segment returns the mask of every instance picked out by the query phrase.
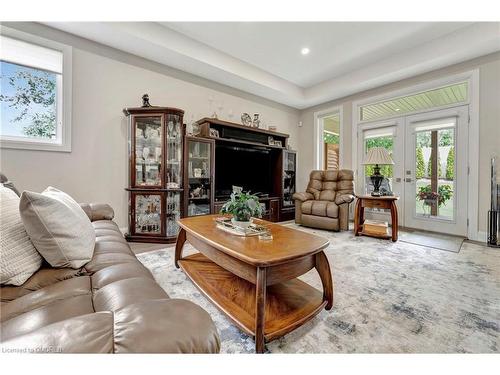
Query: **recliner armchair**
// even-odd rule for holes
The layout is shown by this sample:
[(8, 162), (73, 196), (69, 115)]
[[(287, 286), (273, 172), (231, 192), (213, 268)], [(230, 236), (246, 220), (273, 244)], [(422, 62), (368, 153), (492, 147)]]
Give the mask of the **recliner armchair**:
[(349, 205), (354, 199), (354, 194), (353, 171), (349, 170), (315, 170), (310, 173), (310, 179), (307, 187), (306, 192), (294, 193), (293, 198), (295, 201), (295, 222), (304, 226), (337, 231), (344, 230), (348, 230), (349, 218)]

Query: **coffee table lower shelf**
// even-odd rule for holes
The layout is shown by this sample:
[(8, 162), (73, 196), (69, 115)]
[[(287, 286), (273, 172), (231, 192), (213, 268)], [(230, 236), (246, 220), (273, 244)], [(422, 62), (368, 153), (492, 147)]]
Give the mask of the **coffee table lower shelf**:
[[(216, 264), (202, 254), (198, 253), (179, 260), (179, 265), (198, 288), (224, 313), (241, 329), (248, 334), (255, 338), (256, 316), (256, 289), (255, 285), (235, 275)], [(266, 295), (264, 335), (266, 343), (286, 334), (308, 321), (325, 308), (327, 301), (323, 299), (323, 293), (299, 279), (294, 279), (267, 286)]]

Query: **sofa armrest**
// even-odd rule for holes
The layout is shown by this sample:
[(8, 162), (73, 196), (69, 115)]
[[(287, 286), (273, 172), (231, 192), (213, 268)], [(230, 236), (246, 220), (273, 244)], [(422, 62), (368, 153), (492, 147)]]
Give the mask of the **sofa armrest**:
[(79, 316), (54, 323), (35, 330), (20, 336), (15, 337), (1, 343), (1, 348), (3, 353), (113, 353), (113, 312), (99, 312)]
[(207, 312), (190, 301), (178, 299), (157, 299), (131, 304), (114, 312), (106, 311), (93, 313), (72, 318), (49, 325), (23, 335), (5, 341), (0, 344), (3, 353), (189, 353), (218, 353), (220, 349), (220, 340), (215, 326)]
[(91, 221), (104, 220), (112, 220), (114, 217), (114, 211), (112, 207), (107, 204), (93, 203), (80, 203), (81, 208), (83, 209)]
[(354, 200), (354, 196), (351, 194), (341, 194), (343, 195), (339, 195), (335, 198), (335, 202), (338, 206), (339, 205), (346, 203), (350, 203)]
[(293, 198), (294, 200), (298, 200), (302, 202), (309, 200), (313, 200), (314, 198), (314, 197), (311, 193), (305, 192), (298, 192), (293, 194)]

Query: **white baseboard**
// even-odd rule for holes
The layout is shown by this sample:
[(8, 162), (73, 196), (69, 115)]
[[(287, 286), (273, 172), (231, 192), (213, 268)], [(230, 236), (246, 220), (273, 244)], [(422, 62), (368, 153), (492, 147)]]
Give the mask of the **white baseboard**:
[(472, 239), (479, 242), (482, 242), (486, 243), (487, 241), (487, 233), (482, 231), (478, 231), (475, 239)]

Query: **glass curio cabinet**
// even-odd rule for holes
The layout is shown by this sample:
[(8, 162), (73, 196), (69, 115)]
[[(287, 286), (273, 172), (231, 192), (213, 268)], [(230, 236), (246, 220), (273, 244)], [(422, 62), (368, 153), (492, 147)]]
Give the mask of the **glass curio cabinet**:
[(186, 137), (185, 146), (185, 180), (184, 184), (185, 188), (184, 210), (186, 216), (195, 216), (213, 213), (214, 207), (214, 152), (215, 144), (213, 140), (194, 137)]
[(161, 107), (142, 107), (138, 108), (125, 108), (124, 112), (129, 120), (128, 128), (129, 168), (129, 185), (126, 189), (129, 193), (129, 231), (126, 236), (127, 240), (138, 242), (174, 242), (179, 230), (177, 220), (184, 216), (183, 197), (183, 150), (185, 131), (183, 120), (184, 111), (175, 108)]

